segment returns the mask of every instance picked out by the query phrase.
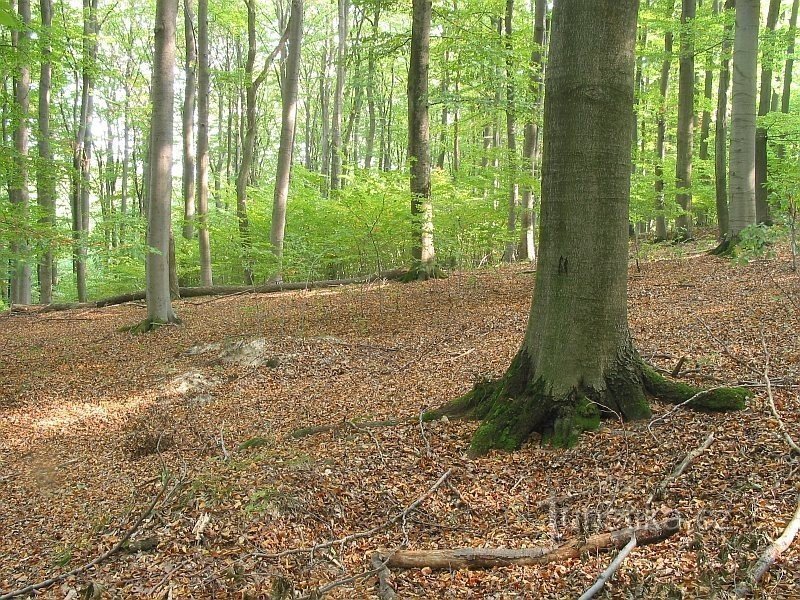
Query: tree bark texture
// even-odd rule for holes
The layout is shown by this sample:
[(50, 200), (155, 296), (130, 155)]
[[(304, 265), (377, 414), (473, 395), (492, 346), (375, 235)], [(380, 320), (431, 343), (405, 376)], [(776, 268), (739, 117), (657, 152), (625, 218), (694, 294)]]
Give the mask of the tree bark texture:
[[(767, 129), (763, 126), (757, 126), (755, 141), (755, 183), (756, 205), (756, 222), (770, 225), (771, 221), (769, 208), (767, 183), (768, 175), (767, 144)], [(762, 53), (758, 113), (759, 118), (770, 113), (773, 93), (773, 77), (772, 58), (766, 51)], [(766, 24), (767, 35), (772, 35), (776, 27), (781, 6), (780, 0), (770, 0)]]
[(696, 0), (682, 0), (679, 73), (677, 145), (676, 184), (677, 190), (676, 199), (683, 212), (676, 220), (676, 238), (689, 240), (692, 236), (692, 217), (690, 213), (692, 202), (692, 163), (693, 143), (695, 68), (694, 54), (695, 50), (693, 33), (688, 29), (692, 26), (696, 13)]
[(755, 188), (755, 143), (756, 121), (757, 71), (759, 20), (759, 0), (736, 0), (736, 18), (733, 57), (730, 169), (730, 237), (735, 238), (747, 227), (756, 223)]
[[(716, 110), (715, 135), (715, 198), (718, 226), (718, 238), (723, 241), (729, 235), (728, 183), (727, 177), (728, 171), (727, 157), (728, 153), (728, 95), (730, 84), (731, 44), (730, 40), (731, 26), (725, 25), (721, 53), (721, 61)], [(733, 0), (725, 0), (725, 11), (733, 9)]]
[(184, 219), (182, 233), (185, 239), (190, 240), (194, 238), (195, 218), (195, 168), (194, 119), (195, 115), (197, 91), (197, 44), (193, 10), (192, 6), (193, 0), (184, 0), (185, 58), (184, 72), (185, 76), (184, 98), (182, 115), (183, 147), (183, 160), (182, 187), (184, 210)]
[(286, 215), (294, 145), (299, 78), (300, 52), (302, 40), (304, 4), (303, 0), (292, 0), (288, 39), (288, 53), (285, 65), (282, 94), (282, 115), (280, 141), (272, 215), (270, 238), (272, 249), (278, 264), (274, 277), (275, 281), (282, 281), (282, 262)]
[[(213, 286), (210, 239), (210, 232), (208, 226), (209, 194), (209, 110), (210, 88), (208, 21), (208, 0), (198, 0), (198, 113), (197, 154), (196, 161), (197, 171), (196, 210), (199, 248), (200, 274), (200, 282), (202, 286)], [(216, 173), (216, 182), (221, 180), (221, 162)]]
[(665, 157), (665, 147), (667, 110), (666, 106), (673, 47), (673, 31), (666, 31), (664, 38), (664, 56), (662, 63), (659, 83), (660, 103), (658, 112), (656, 150), (655, 177), (655, 190), (656, 226), (655, 237), (657, 241), (667, 240), (667, 223), (666, 225), (663, 168), (663, 164)]
[(177, 320), (171, 305), (170, 286), (170, 251), (173, 139), (174, 73), (176, 49), (175, 41), (178, 0), (158, 0), (156, 6), (154, 59), (152, 85), (151, 148), (147, 244), (152, 249), (147, 256), (147, 310), (149, 323), (168, 323)]
[[(37, 200), (42, 214), (40, 222), (52, 232), (55, 226), (56, 192), (56, 179), (52, 165), (53, 158), (50, 135), (50, 104), (52, 65), (51, 58), (52, 50), (49, 38), (53, 15), (52, 0), (40, 0), (40, 10), (41, 22), (44, 33), (42, 49), (42, 62), (40, 68), (38, 120), (38, 144), (40, 165), (37, 169)], [(52, 303), (54, 253), (49, 243), (40, 256), (39, 265), (39, 273), (40, 303)]]
[[(29, 0), (19, 0), (17, 6), (22, 26), (20, 30), (12, 30), (12, 44), (22, 58), (17, 75), (14, 80), (14, 99), (17, 113), (14, 118), (13, 141), (14, 150), (13, 155), (14, 168), (16, 172), (9, 182), (9, 198), (21, 225), (27, 221), (29, 209), (28, 161), (29, 126), (27, 121), (29, 113), (30, 73), (31, 9)], [(31, 303), (31, 268), (27, 256), (29, 242), (21, 236), (11, 243), (12, 267), (10, 287), (10, 303), (27, 305)]]
[(342, 163), (342, 119), (344, 99), (344, 88), (346, 71), (349, 0), (338, 0), (338, 37), (336, 59), (336, 76), (332, 118), (331, 131), (331, 181), (330, 186), (333, 191), (341, 188)]
[(411, 213), (415, 224), (412, 251), (413, 266), (411, 272), (417, 272), (417, 276), (424, 279), (432, 275), (435, 269), (435, 252), (433, 238), (433, 230), (431, 194), (431, 179), (428, 83), (430, 27), (432, 4), (431, 0), (413, 0), (413, 9), (411, 53), (408, 83), (408, 120), (409, 124), (408, 149), (410, 168)]

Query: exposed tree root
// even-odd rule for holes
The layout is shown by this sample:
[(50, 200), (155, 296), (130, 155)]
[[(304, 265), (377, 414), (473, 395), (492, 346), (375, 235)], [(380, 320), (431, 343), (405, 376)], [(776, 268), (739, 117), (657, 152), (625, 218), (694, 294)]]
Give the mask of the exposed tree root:
[(744, 388), (738, 387), (715, 387), (707, 390), (680, 382), (671, 381), (661, 375), (649, 365), (643, 364), (642, 369), (643, 382), (648, 393), (660, 400), (675, 404), (680, 404), (688, 401), (688, 407), (696, 410), (710, 412), (722, 412), (743, 410), (748, 399), (752, 396), (752, 392)]
[(425, 281), (431, 279), (442, 279), (447, 277), (446, 272), (439, 266), (435, 263), (430, 264), (426, 264), (419, 262), (415, 262), (409, 270), (401, 277), (401, 281), (405, 283), (416, 281)]
[(676, 517), (661, 522), (594, 535), (584, 539), (576, 539), (556, 548), (539, 547), (516, 549), (467, 548), (430, 550), (401, 550), (389, 556), (386, 566), (390, 568), (427, 568), (440, 570), (461, 569), (478, 569), (500, 567), (514, 565), (518, 566), (537, 565), (625, 547), (635, 535), (638, 545), (645, 545), (659, 542), (677, 533), (680, 529), (681, 520)]

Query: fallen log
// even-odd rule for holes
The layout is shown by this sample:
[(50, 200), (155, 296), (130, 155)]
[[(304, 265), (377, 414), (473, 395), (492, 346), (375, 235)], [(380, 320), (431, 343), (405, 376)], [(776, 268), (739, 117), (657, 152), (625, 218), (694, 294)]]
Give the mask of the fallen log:
[[(179, 287), (181, 299), (200, 297), (251, 293), (256, 294), (262, 294), (311, 289), (318, 289), (368, 283), (381, 280), (401, 280), (407, 270), (397, 269), (374, 274), (366, 277), (330, 280), (271, 283), (253, 286), (221, 286), (195, 287)], [(79, 303), (56, 303), (38, 306), (15, 306), (11, 308), (11, 313), (21, 313), (36, 314), (75, 309), (100, 308), (123, 304), (130, 302), (145, 300), (147, 293), (143, 290), (137, 291), (105, 298), (96, 301)]]
[(646, 545), (659, 542), (677, 533), (680, 529), (680, 518), (674, 517), (664, 521), (595, 535), (585, 539), (577, 539), (555, 548), (539, 547), (515, 549), (469, 548), (426, 550), (402, 550), (390, 555), (386, 563), (387, 568), (400, 568), (404, 569), (425, 567), (442, 570), (471, 569), (480, 569), (507, 566), (531, 566), (577, 557), (587, 554), (624, 548), (635, 535), (638, 545)]

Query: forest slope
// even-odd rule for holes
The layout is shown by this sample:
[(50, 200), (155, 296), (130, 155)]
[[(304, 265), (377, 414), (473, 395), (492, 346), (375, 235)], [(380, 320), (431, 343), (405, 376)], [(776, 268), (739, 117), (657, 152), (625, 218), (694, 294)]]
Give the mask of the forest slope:
[[(319, 291), (197, 299), (175, 303), (184, 324), (137, 337), (118, 330), (144, 317), (140, 304), (48, 314), (0, 315), (0, 339), (4, 348), (0, 390), (0, 594), (86, 562), (114, 544), (158, 491), (163, 466), (183, 484), (157, 508), (133, 540), (154, 538), (156, 549), (117, 554), (102, 565), (43, 594), (58, 598), (93, 581), (107, 589), (107, 597), (256, 597), (266, 594), (281, 575), (303, 592), (369, 568), (369, 555), (378, 548), (517, 547), (550, 544), (680, 512), (685, 520), (681, 533), (660, 544), (634, 549), (611, 585), (615, 597), (711, 597), (713, 589), (728, 593), (795, 511), (800, 473), (766, 408), (763, 387), (743, 413), (707, 415), (679, 409), (657, 424), (605, 422), (600, 431), (583, 435), (577, 449), (558, 451), (532, 444), (515, 453), (468, 460), (465, 453), (476, 424), (467, 422), (410, 423), (367, 430), (352, 425), (295, 440), (288, 435), (298, 428), (335, 422), (411, 417), (467, 391), (479, 377), (501, 375), (518, 347), (527, 319), (533, 276), (521, 266), (454, 274), (448, 279), (409, 284), (372, 284)], [(757, 382), (765, 363), (761, 337), (769, 351), (771, 376), (800, 384), (800, 281), (785, 256), (744, 266), (702, 255), (643, 263), (641, 272), (630, 271), (630, 325), (642, 355), (670, 372), (681, 357), (687, 357), (681, 369), (706, 378), (685, 380), (714, 385), (714, 380)], [(468, 572), (394, 571), (391, 580), (400, 597), (557, 598), (578, 596), (610, 561), (609, 554), (555, 564)], [(277, 560), (259, 556), (335, 539), (385, 523), (422, 495), (452, 466), (451, 478), (404, 520), (369, 538)], [(774, 568), (764, 587), (767, 598), (794, 598), (800, 588), (800, 549), (795, 543)], [(717, 440), (649, 510), (644, 500), (689, 450), (699, 445), (712, 430)], [(800, 432), (798, 388), (776, 387), (774, 399), (790, 432)], [(374, 576), (335, 588), (328, 597), (369, 597), (375, 594)], [(656, 417), (672, 408), (655, 402)]]

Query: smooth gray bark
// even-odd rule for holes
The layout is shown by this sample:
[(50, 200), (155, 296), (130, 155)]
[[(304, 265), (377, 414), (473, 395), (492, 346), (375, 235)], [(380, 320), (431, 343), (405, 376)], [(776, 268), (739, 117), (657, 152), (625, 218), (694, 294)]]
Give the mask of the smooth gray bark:
[[(767, 142), (767, 129), (763, 126), (757, 126), (755, 142), (756, 212), (756, 223), (771, 224), (768, 197), (767, 181), (768, 177)], [(761, 67), (761, 78), (758, 109), (758, 116), (762, 117), (770, 113), (773, 94), (773, 77), (772, 58), (765, 50), (762, 54)], [(766, 24), (767, 36), (774, 33), (777, 23), (781, 6), (780, 0), (770, 0)]]
[(659, 85), (660, 103), (658, 111), (657, 128), (655, 175), (655, 190), (656, 226), (655, 237), (657, 241), (667, 240), (667, 227), (666, 223), (663, 170), (663, 164), (665, 157), (665, 147), (667, 110), (666, 106), (673, 47), (673, 31), (666, 31), (664, 38), (664, 57), (662, 61)]
[(692, 235), (692, 217), (690, 213), (692, 204), (692, 163), (694, 112), (695, 62), (694, 57), (695, 47), (693, 35), (688, 28), (692, 26), (696, 13), (696, 0), (682, 0), (679, 73), (676, 181), (677, 194), (676, 199), (683, 212), (676, 220), (676, 235), (678, 239), (690, 239)]
[[(202, 286), (213, 286), (210, 239), (210, 232), (208, 228), (209, 193), (209, 110), (210, 88), (208, 21), (208, 0), (198, 0), (198, 95), (197, 171), (196, 210), (198, 234), (200, 269), (200, 281)], [(219, 184), (222, 174), (220, 161), (215, 180)], [(219, 124), (223, 123), (220, 117)]]
[(344, 99), (344, 88), (346, 72), (349, 0), (338, 0), (338, 16), (337, 25), (338, 37), (336, 57), (336, 75), (331, 130), (331, 150), (330, 189), (335, 190), (341, 189), (342, 161), (343, 148), (342, 143), (342, 119)]
[[(730, 84), (730, 69), (732, 44), (730, 40), (732, 31), (731, 26), (727, 25), (724, 29), (721, 53), (721, 61), (716, 110), (715, 135), (715, 198), (718, 226), (718, 238), (723, 241), (729, 233), (728, 183), (727, 179), (728, 167), (727, 161), (728, 137), (728, 95)], [(727, 11), (733, 8), (733, 0), (725, 0), (725, 10)]]
[(413, 270), (419, 278), (427, 278), (435, 274), (435, 251), (433, 237), (433, 209), (431, 199), (431, 176), (428, 86), (430, 30), (432, 4), (431, 0), (413, 0), (411, 53), (408, 82), (408, 152), (410, 167), (411, 214), (414, 221), (415, 229), (412, 248)]
[(188, 240), (193, 239), (195, 223), (195, 167), (194, 122), (197, 92), (197, 41), (195, 35), (194, 17), (192, 5), (194, 0), (184, 0), (185, 66), (184, 64), (185, 79), (184, 98), (182, 115), (183, 147), (183, 161), (182, 184), (184, 215), (184, 220), (182, 233), (184, 238)]
[(506, 51), (506, 133), (509, 188), (508, 195), (508, 206), (507, 231), (509, 238), (506, 245), (503, 257), (504, 262), (512, 262), (516, 261), (517, 241), (517, 234), (516, 229), (518, 196), (519, 188), (517, 177), (518, 159), (517, 155), (514, 68), (512, 33), (514, 0), (506, 0), (504, 19), (504, 43)]
[[(30, 71), (31, 11), (30, 0), (18, 0), (18, 11), (22, 26), (20, 30), (12, 30), (12, 45), (22, 57), (17, 75), (14, 79), (14, 94), (16, 113), (14, 120), (13, 139), (14, 151), (13, 155), (14, 173), (9, 184), (9, 197), (18, 219), (23, 223), (27, 221), (29, 210), (28, 161), (29, 126), (27, 121), (29, 113)], [(28, 240), (21, 234), (11, 245), (12, 267), (10, 286), (10, 303), (26, 305), (31, 303), (31, 268), (27, 258)]]
[(758, 39), (760, 11), (760, 0), (736, 0), (736, 17), (733, 59), (731, 131), (730, 168), (730, 236), (735, 239), (745, 228), (756, 223), (755, 190), (755, 149), (757, 82)]
[(154, 58), (152, 84), (152, 101), (149, 199), (148, 204), (148, 228), (147, 243), (152, 250), (147, 255), (147, 314), (149, 323), (167, 323), (177, 321), (171, 305), (170, 286), (170, 252), (173, 140), (174, 72), (176, 60), (176, 24), (179, 0), (157, 0), (156, 8)]
[(288, 52), (285, 64), (285, 73), (282, 92), (282, 115), (280, 141), (272, 214), (270, 238), (273, 253), (277, 260), (277, 269), (273, 277), (274, 281), (282, 282), (282, 263), (287, 204), (294, 146), (299, 78), (300, 54), (302, 42), (304, 5), (303, 0), (292, 0), (288, 31)]

